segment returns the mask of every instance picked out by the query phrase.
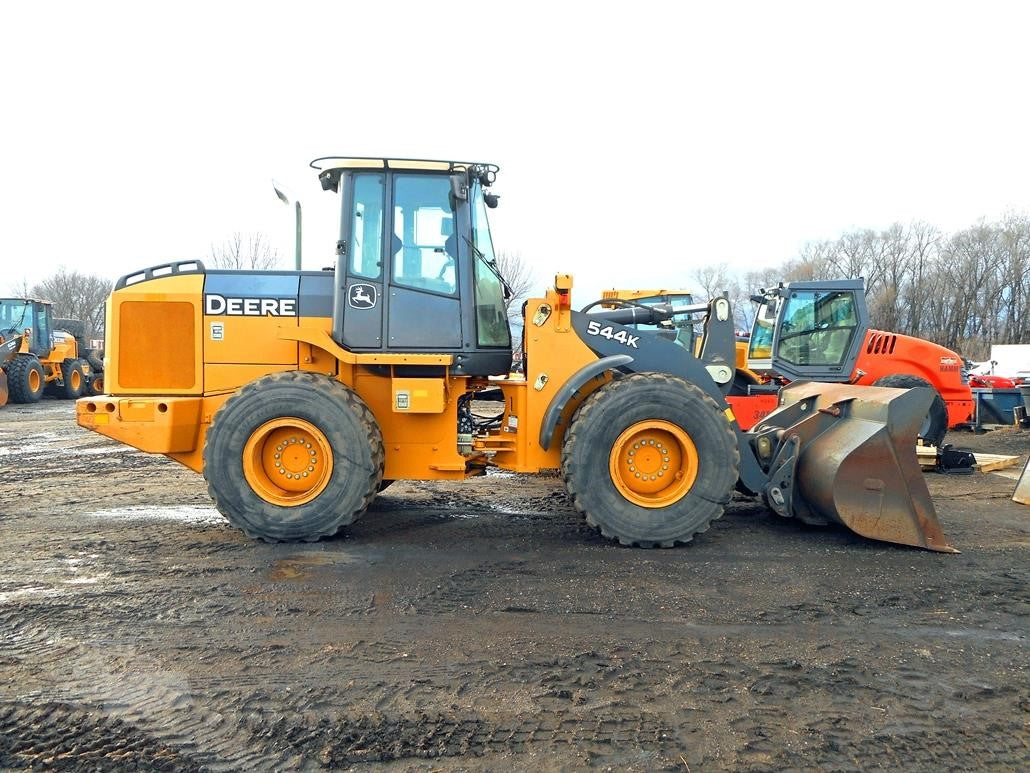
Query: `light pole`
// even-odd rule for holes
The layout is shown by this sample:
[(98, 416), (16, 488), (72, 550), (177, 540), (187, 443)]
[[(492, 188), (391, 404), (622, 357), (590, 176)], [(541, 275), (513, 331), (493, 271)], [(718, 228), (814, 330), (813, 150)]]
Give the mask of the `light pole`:
[[(294, 199), (295, 217), (295, 267), (297, 271), (301, 271), (302, 257), (302, 221), (301, 204), (299, 200)], [(287, 206), (291, 204), (291, 198), (285, 191), (285, 187), (279, 184), (273, 179), (272, 184), (277, 197)]]

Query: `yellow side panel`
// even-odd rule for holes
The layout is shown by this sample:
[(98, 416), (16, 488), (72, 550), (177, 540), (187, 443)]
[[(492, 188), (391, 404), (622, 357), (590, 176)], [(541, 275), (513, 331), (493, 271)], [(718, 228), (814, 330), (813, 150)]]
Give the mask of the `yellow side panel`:
[(202, 367), (203, 347), (200, 335), (203, 274), (169, 276), (134, 284), (115, 291), (109, 298), (107, 317), (107, 352), (105, 362), (105, 390), (112, 395), (157, 394), (179, 395), (198, 394), (202, 391)]
[(122, 302), (120, 308), (120, 342), (117, 350), (119, 384), (128, 388), (146, 388), (153, 392), (190, 389), (196, 384), (195, 339), (195, 305), (187, 301), (140, 300)]
[(392, 403), (391, 377), (358, 371), (354, 377), (353, 388), (369, 406), (381, 428), (386, 453), (384, 479), (459, 479), (465, 477), (466, 459), (457, 452), (457, 398), (467, 390), (467, 379), (463, 377), (451, 379), (448, 383), (443, 412), (434, 414), (394, 413)]
[(279, 339), (276, 334), (280, 327), (296, 327), (299, 318), (275, 316), (256, 317), (234, 316), (215, 316), (205, 315), (203, 319), (203, 332), (206, 363), (292, 364), (296, 368), (298, 357), (297, 342)]
[(270, 373), (279, 372), (296, 369), (296, 363), (279, 365), (257, 364), (205, 364), (204, 369), (205, 393), (211, 393), (235, 390), (254, 380)]

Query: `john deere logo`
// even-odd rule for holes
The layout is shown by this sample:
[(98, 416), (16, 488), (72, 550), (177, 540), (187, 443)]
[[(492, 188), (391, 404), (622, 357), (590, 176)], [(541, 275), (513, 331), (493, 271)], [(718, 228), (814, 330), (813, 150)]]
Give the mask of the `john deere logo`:
[(349, 291), (349, 305), (354, 308), (363, 309), (371, 309), (376, 305), (377, 297), (376, 286), (369, 284), (355, 284), (350, 286)]
[(228, 297), (210, 293), (205, 295), (205, 314), (212, 316), (297, 316), (297, 302), (295, 298), (246, 298)]

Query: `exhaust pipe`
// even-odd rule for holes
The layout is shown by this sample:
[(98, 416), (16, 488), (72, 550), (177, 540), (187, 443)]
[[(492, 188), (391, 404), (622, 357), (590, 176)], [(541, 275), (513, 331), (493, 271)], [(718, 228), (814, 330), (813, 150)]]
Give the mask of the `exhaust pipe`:
[(957, 553), (944, 536), (915, 452), (916, 435), (934, 397), (930, 388), (898, 389), (798, 381), (780, 391), (780, 407), (764, 419), (751, 434), (758, 455), (770, 458), (768, 481), (763, 491), (767, 504), (778, 514), (812, 523), (836, 522), (867, 538), (918, 547), (941, 552)]

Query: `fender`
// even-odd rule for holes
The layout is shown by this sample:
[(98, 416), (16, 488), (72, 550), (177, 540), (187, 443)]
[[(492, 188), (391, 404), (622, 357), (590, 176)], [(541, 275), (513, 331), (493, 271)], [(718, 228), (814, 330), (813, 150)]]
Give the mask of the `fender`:
[(633, 357), (627, 354), (619, 354), (605, 357), (587, 364), (571, 376), (554, 395), (543, 415), (541, 423), (539, 439), (540, 445), (545, 451), (549, 449), (559, 419), (569, 400), (573, 398), (582, 386), (609, 370), (617, 369), (633, 362)]

